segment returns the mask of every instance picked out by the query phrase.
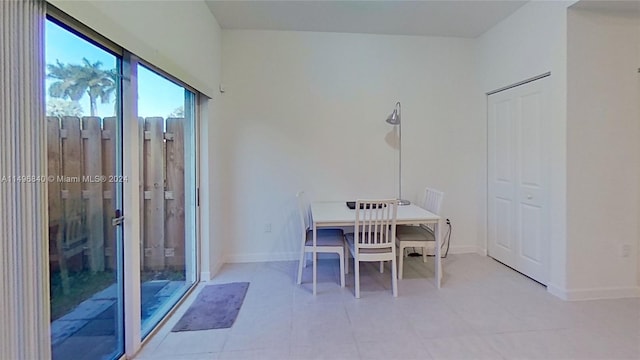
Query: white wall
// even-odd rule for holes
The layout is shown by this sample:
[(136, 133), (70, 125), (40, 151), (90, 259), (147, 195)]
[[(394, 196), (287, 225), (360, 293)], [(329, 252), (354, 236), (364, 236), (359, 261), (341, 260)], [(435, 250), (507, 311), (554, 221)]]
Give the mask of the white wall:
[[(638, 140), (640, 111), (637, 69), (640, 65), (639, 20), (611, 14), (607, 15), (566, 9), (576, 1), (561, 2), (530, 2), (479, 38), (477, 43), (478, 61), (477, 71), (482, 91), (487, 92), (550, 71), (552, 99), (551, 110), (553, 127), (549, 135), (552, 142), (551, 185), (550, 191), (551, 237), (549, 291), (565, 299), (581, 299), (603, 297), (638, 296), (638, 253), (640, 206), (640, 158)], [(621, 259), (619, 246), (628, 242), (632, 247), (630, 257)]]
[[(567, 75), (567, 7), (575, 2), (530, 2), (476, 40), (441, 38), (298, 32), (222, 31), (203, 2), (149, 1), (136, 2), (70, 1), (55, 0), (51, 2), (124, 47), (205, 92), (214, 94), (221, 77), (227, 92), (205, 103), (202, 131), (202, 201), (203, 277), (208, 279), (225, 260), (242, 261), (294, 258), (298, 248), (294, 193), (303, 188), (315, 199), (337, 200), (396, 195), (397, 150), (393, 146), (393, 131), (384, 121), (397, 99), (403, 102), (404, 197), (416, 201), (423, 186), (433, 186), (447, 192), (442, 214), (454, 223), (453, 249), (459, 251), (486, 250), (486, 101), (484, 93), (551, 70), (553, 131), (549, 134), (552, 143), (551, 184), (551, 248), (550, 291), (565, 298), (589, 297), (589, 290), (605, 287), (633, 291), (640, 278), (638, 213), (640, 208), (640, 190), (630, 187), (640, 176), (638, 168), (624, 164), (638, 164), (637, 129), (638, 109), (629, 104), (634, 85), (618, 73), (631, 57), (616, 58), (608, 73), (632, 92), (610, 98), (604, 107), (595, 92), (612, 90), (612, 81), (582, 84), (597, 79), (574, 76), (583, 71), (593, 73), (609, 53), (636, 54), (634, 68), (639, 67), (640, 48), (624, 47), (622, 41), (587, 41), (591, 35), (600, 40), (604, 34), (631, 38), (632, 26), (611, 25), (609, 16), (571, 16), (570, 71)], [(588, 199), (602, 185), (617, 189), (603, 204), (616, 214), (616, 226), (606, 227), (592, 219)], [(628, 240), (633, 245), (631, 258), (620, 260), (616, 245)], [(614, 120), (615, 127), (597, 121), (602, 111)], [(593, 159), (586, 155), (596, 144), (601, 152)], [(584, 223), (593, 223), (599, 230), (588, 234)], [(616, 178), (607, 171), (612, 168), (626, 176)], [(266, 224), (271, 223), (272, 232), (263, 232)], [(623, 164), (612, 160), (630, 159)], [(156, 21), (171, 18), (181, 21)], [(586, 118), (592, 125), (584, 128)]]
[[(218, 95), (217, 89), (220, 79), (221, 55), (221, 31), (216, 20), (203, 1), (75, 1), (51, 0), (53, 4), (109, 39), (147, 61), (201, 91), (213, 96)], [(218, 200), (221, 190), (220, 183), (213, 180), (222, 177), (215, 155), (223, 152), (219, 148), (224, 134), (217, 130), (219, 120), (217, 103), (218, 98), (214, 96), (213, 100), (205, 102), (200, 136), (201, 142), (201, 205), (202, 216), (201, 237), (203, 245), (202, 278), (206, 281), (223, 262), (221, 227), (212, 224), (222, 224), (223, 203)]]
[[(442, 215), (451, 219), (455, 227), (452, 245), (456, 251), (475, 251), (478, 234), (484, 234), (485, 149), (483, 140), (485, 129), (473, 65), (473, 41), (465, 39), (328, 33), (224, 30), (223, 35), (223, 83), (226, 89), (222, 101), (224, 123), (220, 129), (225, 135), (224, 173), (226, 214), (224, 219), (228, 261), (248, 261), (296, 258), (300, 246), (294, 193), (304, 188), (314, 200), (345, 200), (370, 197), (395, 197), (397, 193), (397, 151), (393, 146), (393, 128), (384, 121), (398, 100), (402, 102), (403, 138), (403, 197), (415, 201), (425, 185), (440, 189), (446, 193)], [(272, 229), (270, 233), (263, 230), (269, 222)]]
[[(551, 72), (550, 87), (552, 102), (550, 112), (552, 117), (550, 134), (551, 156), (549, 187), (550, 211), (550, 276), (548, 285), (550, 290), (559, 289), (562, 293), (566, 286), (566, 144), (566, 7), (574, 2), (530, 2), (477, 39), (477, 53), (478, 59), (476, 69), (482, 92), (489, 92), (547, 72)], [(484, 115), (486, 113), (486, 96), (483, 100)], [(481, 245), (486, 249), (486, 242)]]
[[(640, 78), (638, 71), (640, 64), (640, 20), (637, 16), (572, 9), (568, 13), (568, 54), (567, 199), (569, 204), (567, 220), (567, 246), (568, 278), (574, 298), (606, 296), (603, 291), (620, 296), (640, 296), (638, 262), (638, 254), (640, 206)], [(629, 257), (623, 258), (620, 252), (622, 243), (632, 246)]]

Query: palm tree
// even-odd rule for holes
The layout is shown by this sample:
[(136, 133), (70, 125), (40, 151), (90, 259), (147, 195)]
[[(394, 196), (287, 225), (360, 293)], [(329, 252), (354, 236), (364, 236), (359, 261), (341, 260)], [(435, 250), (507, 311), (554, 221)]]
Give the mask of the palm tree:
[(66, 65), (57, 60), (55, 64), (47, 64), (47, 77), (59, 80), (51, 84), (49, 88), (49, 95), (58, 98), (68, 98), (71, 100), (76, 102), (80, 100), (84, 94), (86, 87), (75, 80), (82, 67), (78, 65), (70, 64)]
[(48, 77), (54, 79), (59, 80), (49, 86), (49, 95), (58, 98), (67, 98), (76, 102), (80, 100), (85, 93), (89, 96), (90, 102), (90, 110), (91, 116), (96, 116), (97, 108), (97, 99), (100, 98), (102, 103), (106, 103), (110, 102), (111, 95), (116, 89), (116, 74), (115, 69), (107, 70), (101, 69), (102, 63), (98, 61), (91, 63), (87, 58), (82, 58), (82, 65), (72, 64), (64, 64), (59, 61), (54, 64), (47, 64)]

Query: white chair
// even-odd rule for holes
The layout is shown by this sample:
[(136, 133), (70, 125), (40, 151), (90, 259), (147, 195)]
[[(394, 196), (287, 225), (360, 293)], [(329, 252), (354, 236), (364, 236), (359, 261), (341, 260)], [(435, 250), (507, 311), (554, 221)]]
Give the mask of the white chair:
[[(341, 287), (345, 287), (344, 257), (345, 259), (344, 240), (344, 235), (342, 229), (317, 229), (316, 246), (316, 253), (336, 253), (339, 255), (340, 267), (340, 283)], [(302, 277), (303, 265), (306, 265), (305, 260), (305, 253), (311, 253), (313, 257), (313, 234), (311, 216), (308, 202), (306, 199), (304, 192), (298, 192), (296, 196), (298, 200), (300, 222), (302, 227), (301, 240), (301, 250), (298, 273), (297, 283), (302, 284)], [(315, 261), (318, 259), (311, 259)]]
[[(391, 261), (391, 279), (393, 297), (397, 296), (396, 257), (396, 248), (395, 243), (396, 233), (397, 199), (387, 200), (357, 200), (354, 233), (345, 234), (345, 241), (350, 252), (354, 259), (355, 285), (355, 297), (360, 299), (360, 280), (359, 263), (365, 261), (373, 261), (378, 262)], [(346, 267), (350, 266), (347, 255), (346, 260)]]
[[(405, 255), (405, 248), (409, 247), (422, 248), (423, 262), (426, 262), (427, 256), (427, 249), (430, 241), (435, 244), (434, 225), (423, 225), (417, 226), (401, 225), (397, 227), (396, 234), (399, 260), (398, 261), (399, 268), (398, 273), (399, 279), (403, 279), (403, 258)], [(445, 193), (426, 187), (422, 207), (426, 210), (437, 215), (439, 215)]]

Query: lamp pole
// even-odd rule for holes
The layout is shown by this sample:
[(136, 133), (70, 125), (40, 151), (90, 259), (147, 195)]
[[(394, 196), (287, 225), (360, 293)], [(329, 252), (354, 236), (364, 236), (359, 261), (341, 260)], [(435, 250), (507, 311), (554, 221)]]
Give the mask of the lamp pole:
[(386, 122), (392, 125), (398, 125), (399, 137), (399, 159), (398, 184), (399, 188), (398, 199), (398, 205), (409, 205), (410, 201), (402, 199), (402, 133), (401, 108), (401, 104), (398, 100), (391, 115), (387, 118)]

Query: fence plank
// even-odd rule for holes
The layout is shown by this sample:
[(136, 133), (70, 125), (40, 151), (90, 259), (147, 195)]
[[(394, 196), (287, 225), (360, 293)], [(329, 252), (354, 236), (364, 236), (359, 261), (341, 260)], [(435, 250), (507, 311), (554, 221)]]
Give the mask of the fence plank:
[(184, 143), (184, 118), (167, 118), (167, 134), (172, 134), (172, 140), (166, 140), (166, 147), (167, 191), (172, 192), (172, 196), (166, 200), (165, 237), (165, 260), (168, 267), (177, 270), (185, 271), (185, 177), (184, 166), (185, 162)]
[(65, 256), (67, 259), (77, 254), (82, 253), (86, 240), (86, 235), (84, 231), (82, 198), (80, 181), (82, 172), (82, 163), (80, 120), (78, 117), (63, 116), (62, 119), (62, 129), (60, 133), (62, 138), (62, 175), (64, 179), (61, 183), (61, 189), (64, 217), (63, 232)]
[(68, 294), (70, 289), (66, 259), (65, 260), (63, 249), (63, 233), (62, 229), (63, 221), (63, 208), (61, 196), (61, 187), (57, 177), (61, 174), (61, 156), (60, 127), (60, 119), (57, 117), (47, 117), (47, 173), (48, 177), (47, 184), (48, 188), (49, 242), (49, 247), (50, 261), (57, 260), (59, 270), (62, 284), (63, 294)]
[(163, 130), (164, 120), (160, 117), (150, 117), (145, 119), (144, 154), (144, 190), (150, 192), (150, 198), (144, 200), (144, 245), (145, 269), (150, 270), (163, 270), (165, 266), (165, 262), (164, 251), (165, 247), (164, 220), (164, 207), (165, 203), (164, 194), (165, 189), (164, 176), (164, 134)]
[(100, 177), (102, 174), (102, 138), (101, 119), (98, 117), (83, 117), (82, 121), (83, 147), (83, 173), (84, 177), (82, 183), (84, 194), (85, 205), (86, 227), (88, 236), (89, 258), (89, 265), (91, 270), (95, 272), (103, 272), (105, 267), (104, 236), (103, 185)]
[[(116, 183), (107, 181), (102, 184), (103, 196), (103, 221), (105, 252), (105, 268), (112, 270), (116, 269), (117, 263), (116, 228), (111, 225), (111, 218), (114, 216), (116, 208)], [(102, 174), (107, 177), (116, 175), (116, 138), (117, 134), (116, 121), (116, 117), (104, 117), (103, 122), (102, 151)]]

